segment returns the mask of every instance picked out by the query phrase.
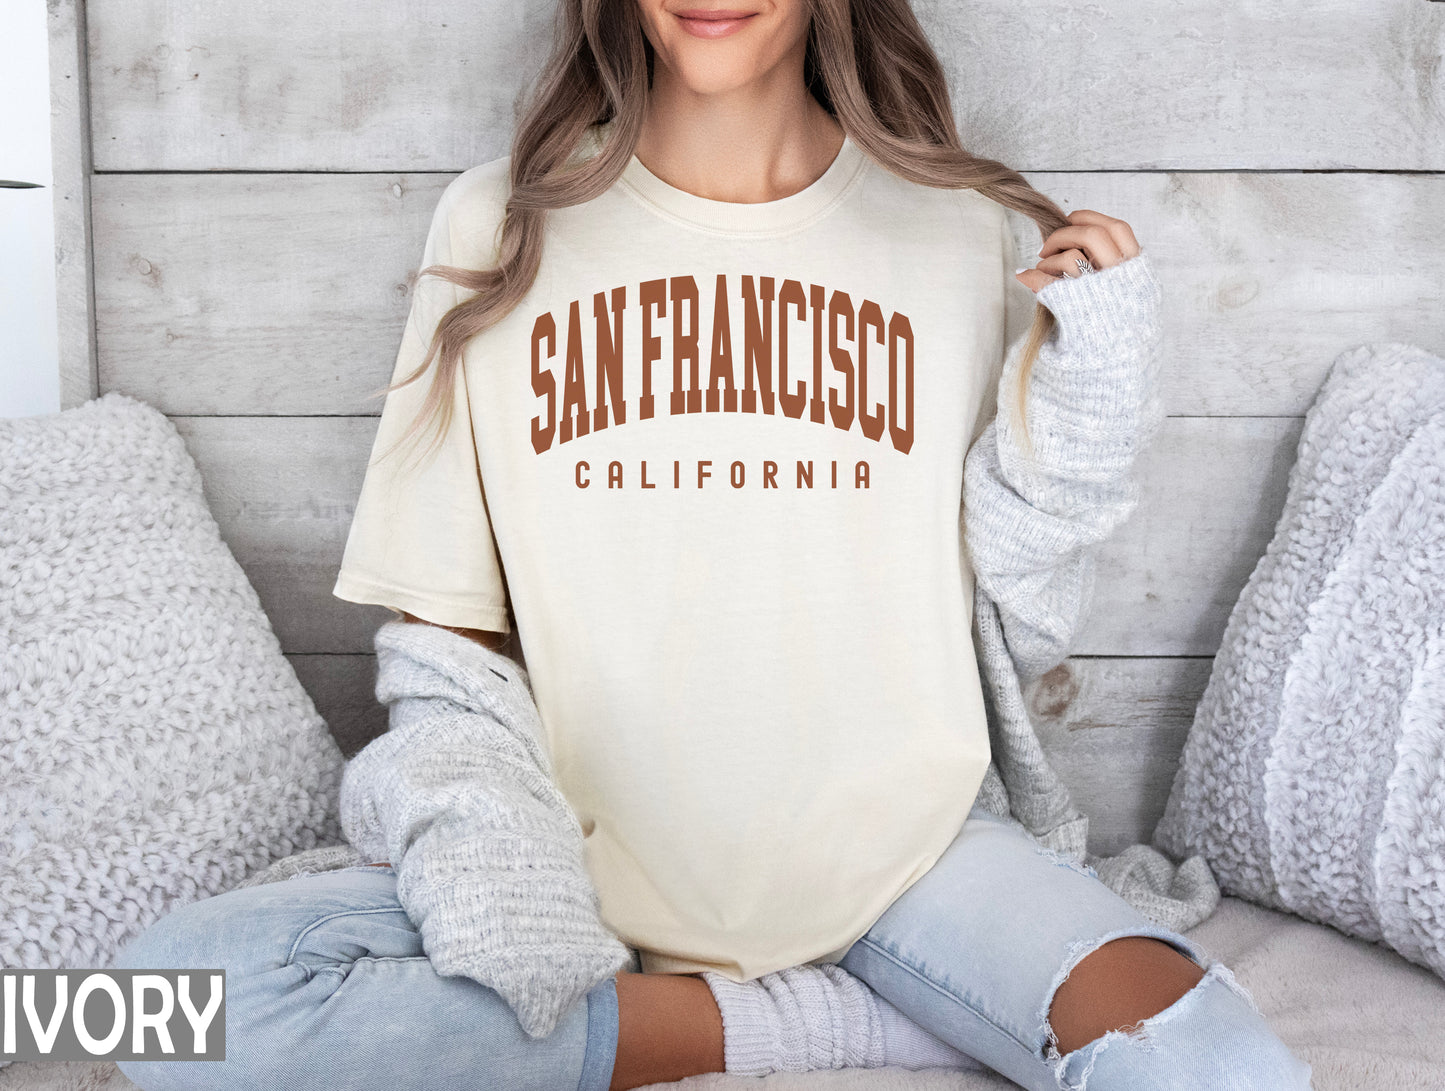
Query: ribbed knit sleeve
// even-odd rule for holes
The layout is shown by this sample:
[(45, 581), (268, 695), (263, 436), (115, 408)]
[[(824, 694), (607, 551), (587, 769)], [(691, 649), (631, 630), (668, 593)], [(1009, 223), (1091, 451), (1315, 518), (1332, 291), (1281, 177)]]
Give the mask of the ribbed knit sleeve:
[(377, 699), (389, 707), (390, 729), (350, 760), (340, 790), (341, 829), (364, 861), (390, 860), (397, 874), (397, 898), (419, 930), (424, 950), (440, 975), (465, 975), (495, 990), (511, 1005), (522, 1027), (534, 1037), (550, 1034), (563, 1013), (630, 960), (630, 951), (600, 920), (598, 895), (584, 866), (580, 823), (553, 780), (539, 717), (524, 669), (506, 656), (445, 628), (393, 620), (376, 631)]
[(964, 499), (965, 540), (977, 581), (997, 604), (1005, 639), (1022, 681), (1027, 682), (1062, 662), (1087, 615), (1094, 587), (1094, 548), (1128, 518), (1140, 498), (1134, 472), (1137, 455), (1149, 443), (1164, 418), (1158, 391), (1161, 292), (1147, 250), (1085, 276), (1063, 278), (1047, 285), (1034, 296), (1056, 316), (1055, 328), (1040, 350), (1027, 387), (1026, 415), (1034, 453), (1029, 455), (1013, 416), (1024, 337), (1009, 344), (997, 387), (998, 411), (970, 449), (965, 462)]

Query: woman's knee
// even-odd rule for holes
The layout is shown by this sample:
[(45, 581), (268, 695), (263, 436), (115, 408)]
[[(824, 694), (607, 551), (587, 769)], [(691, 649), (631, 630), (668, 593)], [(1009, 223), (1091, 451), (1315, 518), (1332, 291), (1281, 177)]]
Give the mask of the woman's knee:
[(1051, 1041), (1061, 1053), (1068, 1053), (1112, 1030), (1127, 1028), (1155, 1015), (1177, 1001), (1203, 977), (1205, 968), (1166, 941), (1153, 936), (1125, 935), (1099, 944), (1074, 965), (1051, 999), (1048, 1018)]
[(227, 922), (239, 917), (242, 911), (237, 902), (243, 892), (231, 891), (172, 907), (121, 946), (111, 964), (117, 969), (177, 969), (226, 968), (242, 952)]
[[(1087, 992), (1075, 991), (1071, 1002), (1086, 1004), (1092, 998), (1101, 1009), (1084, 1018), (1092, 1029), (1056, 1038), (1052, 1024), (1048, 1028), (1050, 1043), (1047, 1053), (1059, 1086), (1070, 1091), (1110, 1091), (1115, 1088), (1152, 1089), (1204, 1086), (1228, 1087), (1233, 1091), (1309, 1091), (1311, 1070), (1273, 1031), (1249, 993), (1221, 961), (1193, 958), (1154, 937), (1119, 937), (1094, 949), (1107, 952), (1093, 964), (1094, 982)], [(1164, 974), (1168, 982), (1132, 995), (1117, 971), (1132, 962), (1137, 971)], [(1077, 962), (1075, 971), (1089, 964), (1094, 952)], [(1120, 944), (1119, 939), (1134, 939), (1138, 943)], [(1113, 968), (1113, 980), (1103, 980)], [(1194, 983), (1180, 988), (1191, 977)]]
[[(358, 915), (387, 921), (386, 927), (372, 927), (358, 933), (363, 942), (375, 942), (379, 935), (387, 945), (415, 954), (418, 946), (414, 928), (396, 898), (394, 874), (378, 870), (366, 871), (358, 868), (302, 875), (271, 883), (231, 890), (171, 909), (121, 948), (114, 965), (129, 968), (223, 968), (238, 975), (254, 974), (292, 963), (311, 938), (327, 934), (329, 922)], [(337, 948), (334, 956), (341, 961), (361, 952), (356, 944)]]
[(386, 953), (421, 954), (415, 931), (380, 874), (352, 878), (353, 873), (337, 872), (297, 877), (272, 884), (234, 890), (180, 906), (161, 917), (123, 947), (112, 964), (118, 968), (220, 970), (224, 975), (224, 1061), (118, 1061), (119, 1068), (143, 1090), (261, 1087), (269, 1077), (262, 1069), (285, 1052), (284, 1040), (307, 1022), (311, 1008), (321, 1005), (344, 976), (349, 963), (379, 947)]

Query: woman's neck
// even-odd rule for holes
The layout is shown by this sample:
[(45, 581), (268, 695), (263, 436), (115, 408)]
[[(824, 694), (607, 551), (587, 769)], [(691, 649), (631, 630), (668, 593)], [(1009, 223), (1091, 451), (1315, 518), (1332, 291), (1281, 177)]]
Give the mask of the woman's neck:
[(700, 95), (680, 84), (659, 67), (655, 75), (635, 155), (651, 172), (678, 189), (714, 200), (741, 203), (769, 202), (800, 191), (818, 179), (839, 154), (844, 134), (841, 126), (813, 97), (797, 74), (779, 73), (779, 79), (724, 93)]

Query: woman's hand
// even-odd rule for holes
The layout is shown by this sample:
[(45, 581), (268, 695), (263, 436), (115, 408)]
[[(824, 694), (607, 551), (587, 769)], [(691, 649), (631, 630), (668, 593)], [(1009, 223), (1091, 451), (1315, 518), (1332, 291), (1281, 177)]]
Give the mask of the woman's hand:
[(1129, 224), (1124, 221), (1090, 209), (1077, 209), (1067, 215), (1068, 225), (1055, 230), (1044, 241), (1038, 265), (1016, 273), (1016, 278), (1032, 291), (1037, 292), (1047, 284), (1054, 283), (1062, 276), (1077, 277), (1081, 275), (1075, 259), (1085, 258), (1097, 269), (1109, 267), (1139, 254), (1141, 249)]

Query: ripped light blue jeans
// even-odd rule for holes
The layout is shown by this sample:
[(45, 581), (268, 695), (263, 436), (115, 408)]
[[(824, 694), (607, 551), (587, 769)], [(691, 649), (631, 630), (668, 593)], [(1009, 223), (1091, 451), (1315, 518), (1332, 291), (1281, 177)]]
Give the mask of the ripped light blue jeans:
[[(1038, 845), (1015, 820), (999, 818), (976, 806), (946, 853), (846, 953), (840, 963), (924, 1029), (1032, 1091), (1162, 1091), (1166, 1089), (1264, 1091), (1308, 1090), (1310, 1069), (1277, 1038), (1230, 971), (1181, 934), (1154, 925), (1083, 866)], [(601, 983), (564, 1015), (552, 1035), (532, 1040), (497, 993), (471, 979), (436, 975), (395, 892), (395, 874), (389, 866), (358, 866), (234, 890), (173, 909), (124, 948), (113, 964), (121, 968), (226, 968), (226, 1060), (217, 1062), (118, 1061), (121, 1071), (144, 1091), (268, 1088), (272, 1091), (328, 1088), (447, 1091), (486, 1086), (518, 1091), (607, 1091), (611, 1081), (619, 1028), (615, 978)], [(1201, 981), (1178, 1001), (1128, 1031), (1113, 1031), (1060, 1056), (1045, 1017), (1054, 992), (1078, 961), (1104, 942), (1127, 934), (1160, 937), (1208, 969)]]
[[(1249, 994), (1226, 967), (1181, 933), (1156, 925), (1096, 877), (1094, 869), (1038, 844), (1014, 818), (1003, 819), (975, 805), (961, 831), (936, 864), (898, 899), (839, 962), (921, 1027), (1030, 1091), (1308, 1091), (1311, 1071), (1271, 1030)], [(1129, 1030), (1113, 1030), (1062, 1056), (1046, 1017), (1055, 992), (1079, 961), (1105, 942), (1126, 935), (1163, 939), (1207, 970), (1199, 982), (1174, 1003)]]

